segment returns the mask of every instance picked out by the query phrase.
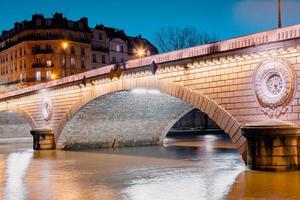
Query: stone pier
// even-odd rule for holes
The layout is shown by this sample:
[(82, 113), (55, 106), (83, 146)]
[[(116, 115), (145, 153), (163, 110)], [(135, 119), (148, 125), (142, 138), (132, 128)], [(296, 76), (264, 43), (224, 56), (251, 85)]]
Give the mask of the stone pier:
[(267, 121), (267, 122), (258, 124), (254, 124), (248, 125), (242, 128), (242, 132), (243, 136), (247, 138), (248, 144), (247, 166), (252, 169), (257, 170), (267, 170), (274, 171), (291, 170), (295, 170), (299, 169), (299, 157), (300, 155), (299, 146), (300, 128), (296, 125), (284, 122), (278, 121)]
[(55, 140), (53, 132), (51, 129), (33, 129), (32, 131), (31, 129), (31, 134), (33, 137), (33, 149), (36, 150), (52, 150), (56, 148)]

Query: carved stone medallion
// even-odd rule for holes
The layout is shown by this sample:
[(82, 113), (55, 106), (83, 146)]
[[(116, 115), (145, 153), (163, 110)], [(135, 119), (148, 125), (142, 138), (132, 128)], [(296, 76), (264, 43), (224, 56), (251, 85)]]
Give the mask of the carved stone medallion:
[(263, 112), (272, 118), (274, 116), (278, 117), (283, 114), (288, 110), (284, 107), (289, 103), (294, 92), (294, 75), (292, 70), (290, 64), (282, 59), (272, 58), (274, 59), (269, 59), (264, 61), (263, 63), (259, 65), (256, 71), (254, 76), (255, 92), (258, 103), (261, 105)]
[(45, 97), (42, 102), (41, 110), (42, 114), (43, 117), (45, 121), (47, 121), (51, 120), (52, 116), (53, 109), (52, 106), (52, 102), (51, 98), (47, 97)]

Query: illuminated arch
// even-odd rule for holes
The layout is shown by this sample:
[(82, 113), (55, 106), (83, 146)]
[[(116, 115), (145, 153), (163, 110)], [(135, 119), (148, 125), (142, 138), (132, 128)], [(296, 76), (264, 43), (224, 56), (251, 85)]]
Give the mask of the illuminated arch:
[(94, 99), (103, 95), (120, 91), (125, 91), (137, 88), (154, 89), (158, 89), (162, 93), (175, 97), (186, 102), (195, 108), (206, 114), (226, 133), (230, 136), (233, 142), (236, 146), (240, 152), (244, 160), (246, 160), (247, 144), (246, 139), (242, 136), (241, 131), (241, 126), (239, 122), (228, 112), (214, 101), (211, 99), (203, 95), (199, 92), (177, 84), (170, 81), (156, 79), (153, 77), (140, 78), (124, 79), (118, 80), (103, 84), (100, 85), (101, 89), (97, 89), (97, 85), (93, 86), (94, 87), (93, 95), (88, 94), (74, 104), (63, 116), (58, 125), (54, 131), (56, 140), (57, 141), (64, 127), (69, 120), (76, 114), (79, 109)]

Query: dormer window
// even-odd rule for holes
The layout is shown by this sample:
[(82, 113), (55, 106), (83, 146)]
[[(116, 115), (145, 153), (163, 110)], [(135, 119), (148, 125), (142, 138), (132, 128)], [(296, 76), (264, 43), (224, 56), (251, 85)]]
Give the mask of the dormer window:
[(73, 28), (73, 22), (72, 21), (68, 21), (68, 24), (69, 28)]
[(83, 27), (83, 23), (81, 22), (79, 22), (79, 29), (81, 29), (82, 31)]
[(46, 25), (49, 26), (53, 25), (52, 24), (52, 20), (51, 19), (47, 19), (46, 21)]
[(123, 52), (124, 50), (123, 46), (121, 45), (116, 45), (116, 51), (119, 52)]
[(42, 21), (40, 20), (42, 19), (36, 19), (36, 26), (41, 26)]

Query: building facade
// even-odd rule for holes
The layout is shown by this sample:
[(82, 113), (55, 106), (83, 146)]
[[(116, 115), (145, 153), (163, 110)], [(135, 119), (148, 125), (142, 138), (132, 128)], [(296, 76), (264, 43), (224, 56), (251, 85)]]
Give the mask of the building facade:
[[(37, 82), (46, 81), (74, 74), (101, 67), (109, 64), (123, 62), (135, 57), (133, 50), (135, 46), (135, 39), (126, 35), (124, 31), (106, 27), (102, 25), (98, 25), (94, 28), (89, 27), (87, 18), (82, 18), (77, 21), (69, 20), (59, 13), (55, 13), (52, 18), (46, 18), (40, 14), (33, 15), (31, 21), (24, 21), (20, 23), (15, 23), (13, 28), (8, 31), (2, 31), (0, 38), (0, 84), (11, 84), (23, 82), (35, 84)], [(145, 43), (150, 44), (151, 50), (148, 55), (152, 55), (158, 53), (156, 48), (144, 38)]]
[(123, 30), (107, 27), (103, 25), (97, 25), (95, 28), (91, 29), (91, 34), (92, 56), (92, 69), (98, 68), (110, 64), (121, 63), (128, 60), (141, 57), (153, 55), (158, 53), (157, 48), (146, 39), (141, 37), (141, 35), (134, 37), (128, 36)]

